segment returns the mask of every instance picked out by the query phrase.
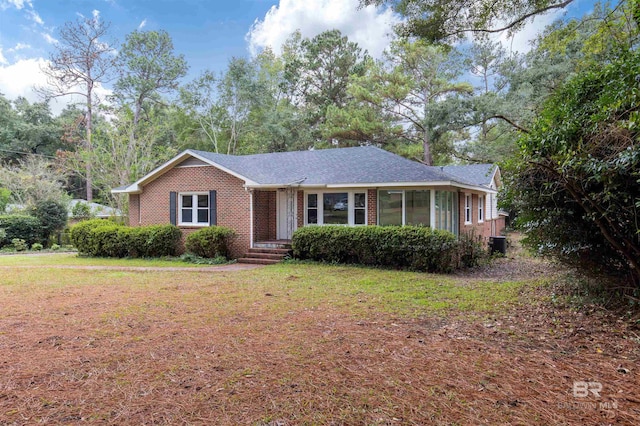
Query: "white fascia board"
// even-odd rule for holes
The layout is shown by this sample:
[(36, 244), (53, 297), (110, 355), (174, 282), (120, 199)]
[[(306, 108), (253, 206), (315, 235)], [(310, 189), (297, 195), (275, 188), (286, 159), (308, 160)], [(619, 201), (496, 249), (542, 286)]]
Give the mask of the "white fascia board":
[(132, 184), (123, 189), (112, 189), (110, 192), (113, 194), (137, 194), (142, 193), (142, 190), (138, 185)]

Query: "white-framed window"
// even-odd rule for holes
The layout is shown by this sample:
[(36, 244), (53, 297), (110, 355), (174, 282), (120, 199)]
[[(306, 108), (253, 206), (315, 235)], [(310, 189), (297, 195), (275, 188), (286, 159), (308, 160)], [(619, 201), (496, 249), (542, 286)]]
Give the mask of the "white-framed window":
[(383, 226), (388, 225), (416, 225), (431, 226), (431, 190), (378, 190), (379, 224)]
[(459, 197), (458, 193), (444, 190), (435, 190), (434, 195), (435, 229), (446, 230), (458, 236), (459, 231), (458, 227), (459, 217), (458, 203)]
[(190, 226), (209, 226), (209, 194), (197, 192), (198, 193), (179, 193), (179, 206), (178, 210), (179, 214), (179, 225)]
[(465, 211), (464, 209), (465, 215), (465, 224), (471, 224), (472, 222), (472, 195), (470, 194), (465, 194)]
[(351, 226), (367, 224), (367, 193), (360, 191), (338, 191), (334, 192), (309, 192), (305, 193), (305, 225), (349, 225)]
[(478, 198), (478, 221), (479, 223), (484, 221), (484, 213), (485, 199), (483, 195), (479, 195)]

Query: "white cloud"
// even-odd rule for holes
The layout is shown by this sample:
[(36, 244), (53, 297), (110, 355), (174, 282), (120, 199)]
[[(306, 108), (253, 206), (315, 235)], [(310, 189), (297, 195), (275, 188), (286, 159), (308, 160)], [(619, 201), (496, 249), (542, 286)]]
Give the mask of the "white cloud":
[(42, 25), (44, 25), (44, 22), (40, 16), (35, 10), (31, 9), (27, 10), (26, 11), (26, 12), (29, 18), (30, 19), (37, 24)]
[(293, 32), (299, 29), (303, 37), (313, 37), (326, 30), (338, 29), (352, 41), (356, 42), (374, 57), (380, 57), (385, 48), (387, 48), (392, 38), (393, 26), (399, 22), (400, 18), (389, 9), (383, 10), (370, 6), (359, 9), (359, 0), (280, 0), (278, 6), (274, 6), (270, 9), (262, 20), (257, 19), (252, 26), (246, 36), (251, 54), (255, 55), (263, 48), (270, 47), (278, 54), (281, 50), (282, 45)]
[(23, 9), (25, 5), (25, 4), (31, 7), (32, 7), (32, 4), (30, 0), (4, 0), (0, 2), (0, 9), (5, 10), (12, 6), (19, 10)]
[(4, 65), (9, 63), (7, 61), (3, 54), (3, 50), (1, 46), (0, 49), (0, 65)]
[(51, 44), (55, 44), (58, 43), (58, 40), (51, 36), (50, 34), (42, 32), (41, 34), (47, 42), (47, 43)]
[(100, 11), (96, 9), (95, 8), (92, 12), (92, 15), (95, 21), (99, 20), (100, 16)]
[(40, 68), (46, 65), (46, 60), (39, 58), (28, 59), (20, 60), (13, 64), (0, 67), (0, 90), (8, 99), (14, 99), (19, 96), (23, 96), (32, 102), (40, 100), (38, 96), (33, 90), (32, 86), (37, 85), (42, 85), (46, 83), (46, 78)]
[[(31, 102), (39, 102), (43, 100), (38, 93), (37, 94), (33, 87), (44, 87), (47, 83), (47, 77), (42, 71), (48, 64), (47, 60), (43, 58), (32, 58), (20, 60), (13, 64), (5, 66), (0, 66), (0, 93), (2, 93), (9, 99), (13, 100), (20, 96), (24, 97)], [(54, 115), (58, 115), (67, 105), (74, 103), (82, 102), (82, 98), (77, 96), (65, 96), (50, 100), (50, 104), (51, 110)], [(102, 100), (106, 99), (108, 95), (112, 95), (112, 91), (97, 83), (94, 91), (98, 97)]]
[(146, 25), (147, 23), (147, 19), (142, 20), (138, 27), (139, 30), (143, 29)]
[(18, 42), (14, 48), (9, 49), (9, 51), (13, 52), (25, 49), (27, 49), (31, 48), (31, 45), (24, 43)]

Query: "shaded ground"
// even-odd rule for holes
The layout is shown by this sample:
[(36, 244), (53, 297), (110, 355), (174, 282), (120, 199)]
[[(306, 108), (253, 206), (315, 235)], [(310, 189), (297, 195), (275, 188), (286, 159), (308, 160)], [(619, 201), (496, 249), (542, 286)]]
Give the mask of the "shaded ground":
[[(373, 272), (351, 268), (293, 265), (220, 273), (47, 269), (6, 271), (0, 291), (0, 425), (55, 424), (253, 424), (257, 425), (342, 424), (352, 425), (497, 424), (640, 424), (640, 330), (631, 318), (588, 306), (578, 311), (554, 300), (554, 267), (533, 259), (501, 259), (491, 268), (451, 278), (434, 276), (444, 286), (471, 288), (496, 281), (531, 280), (517, 287), (516, 301), (493, 311), (429, 311), (417, 316), (390, 312), (373, 294), (362, 290), (345, 292), (332, 297), (321, 291), (327, 276), (377, 276)], [(422, 278), (422, 274), (405, 274), (397, 287)]]

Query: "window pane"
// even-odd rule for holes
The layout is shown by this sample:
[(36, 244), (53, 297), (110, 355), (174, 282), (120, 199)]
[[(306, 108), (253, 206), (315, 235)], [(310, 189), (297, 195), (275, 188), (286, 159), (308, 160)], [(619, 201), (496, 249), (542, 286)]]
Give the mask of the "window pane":
[(198, 223), (208, 223), (209, 221), (209, 210), (207, 209), (198, 209), (197, 213), (198, 219)]
[(193, 199), (192, 195), (183, 195), (182, 198), (182, 206), (186, 208), (187, 207), (192, 207), (193, 205)]
[(323, 221), (324, 224), (348, 224), (348, 193), (329, 193), (327, 194), (323, 194), (323, 206), (324, 204)]
[(307, 223), (310, 224), (317, 224), (317, 209), (313, 208), (315, 209), (308, 209)]
[(182, 222), (185, 223), (189, 223), (193, 221), (192, 212), (192, 210), (190, 209), (182, 209)]
[(358, 225), (362, 225), (366, 224), (365, 219), (365, 210), (363, 209), (355, 209), (354, 214), (354, 224)]
[(380, 225), (402, 225), (402, 191), (379, 191), (379, 221)]
[(317, 208), (317, 194), (308, 194), (308, 208)]
[(198, 207), (203, 208), (209, 208), (208, 195), (199, 195), (197, 196), (198, 202)]
[(406, 213), (406, 224), (411, 225), (421, 225), (430, 226), (430, 191), (405, 191)]
[(363, 208), (365, 207), (366, 199), (366, 194), (362, 193), (355, 193), (354, 196), (354, 207), (357, 208)]

